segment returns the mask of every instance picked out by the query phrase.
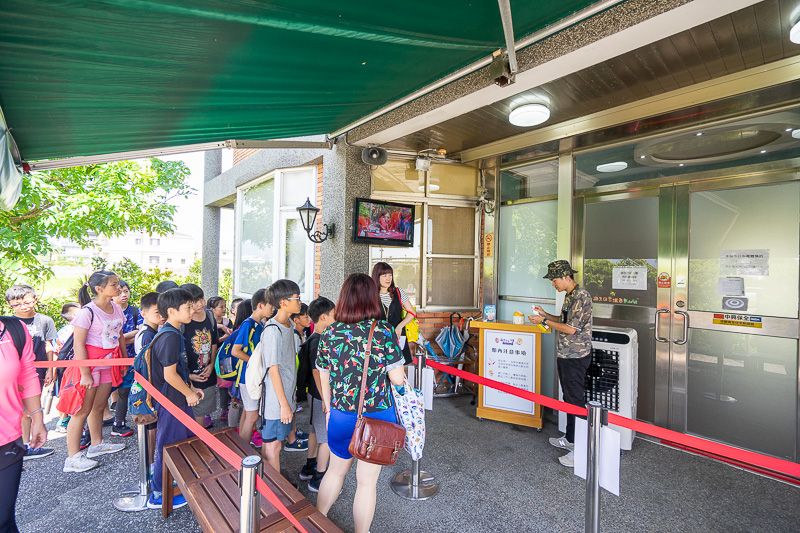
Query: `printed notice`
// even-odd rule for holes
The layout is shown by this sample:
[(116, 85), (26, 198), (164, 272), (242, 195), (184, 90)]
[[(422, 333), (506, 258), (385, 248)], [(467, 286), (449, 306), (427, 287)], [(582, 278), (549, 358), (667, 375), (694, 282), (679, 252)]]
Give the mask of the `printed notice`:
[(718, 281), (718, 294), (722, 296), (735, 296), (740, 297), (745, 295), (744, 286), (744, 279), (741, 277), (720, 277)]
[(741, 314), (727, 314), (715, 313), (713, 316), (713, 324), (722, 325), (753, 328), (762, 328), (762, 317), (758, 316), (745, 315)]
[(740, 276), (744, 275), (755, 276), (769, 276), (769, 250), (765, 249), (750, 249), (748, 250), (724, 250), (720, 251), (720, 276)]
[[(483, 376), (528, 391), (535, 391), (534, 382), (535, 365), (534, 364), (536, 335), (531, 334), (497, 331), (484, 329), (483, 360)], [(535, 403), (489, 387), (483, 386), (483, 405), (486, 407), (528, 414), (534, 414)]]
[(614, 266), (612, 270), (612, 290), (638, 290), (647, 291), (647, 267), (631, 267), (627, 266), (619, 267)]

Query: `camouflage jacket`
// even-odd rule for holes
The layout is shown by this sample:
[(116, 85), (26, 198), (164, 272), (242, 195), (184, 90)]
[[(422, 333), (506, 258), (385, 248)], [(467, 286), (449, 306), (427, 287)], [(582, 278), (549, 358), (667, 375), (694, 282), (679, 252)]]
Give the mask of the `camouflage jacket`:
[(580, 358), (591, 354), (592, 326), (592, 300), (590, 294), (583, 287), (577, 286), (566, 296), (562, 309), (561, 322), (578, 330), (570, 335), (556, 331), (557, 339), (557, 356), (564, 358)]

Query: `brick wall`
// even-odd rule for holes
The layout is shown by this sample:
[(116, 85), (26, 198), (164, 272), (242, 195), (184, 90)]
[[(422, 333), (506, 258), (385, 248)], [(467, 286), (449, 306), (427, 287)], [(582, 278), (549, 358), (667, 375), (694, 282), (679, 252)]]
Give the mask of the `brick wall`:
[(257, 152), (260, 149), (234, 149), (233, 156), (233, 164), (234, 166)]

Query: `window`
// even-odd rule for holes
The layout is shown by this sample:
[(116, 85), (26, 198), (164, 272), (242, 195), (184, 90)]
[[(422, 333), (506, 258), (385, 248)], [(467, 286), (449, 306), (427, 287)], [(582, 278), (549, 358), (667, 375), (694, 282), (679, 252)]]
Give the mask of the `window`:
[(160, 244), (160, 238), (150, 238), (150, 245), (153, 246), (159, 246)]
[(407, 197), (411, 196), (422, 197), (476, 197), (479, 179), (479, 174), (477, 169), (471, 166), (456, 164), (432, 163), (430, 171), (422, 172), (415, 170), (415, 161), (404, 161), (390, 160), (385, 165), (374, 167), (372, 178), (372, 190), (376, 196), (397, 197)]
[(180, 260), (182, 261), (180, 261), (182, 265), (185, 265), (186, 263), (186, 259), (184, 258), (182, 259)]
[(151, 264), (155, 264), (155, 265), (159, 264), (160, 257), (158, 256), (149, 256), (149, 263)]
[(166, 261), (166, 263), (172, 263), (172, 258), (167, 258)]
[(306, 199), (313, 198), (312, 203), (316, 204), (317, 167), (302, 168), (274, 171), (239, 188), (237, 196), (236, 221), (240, 245), (235, 249), (234, 266), (236, 285), (233, 291), (238, 295), (248, 295), (271, 284), (275, 279), (286, 278), (297, 282), (301, 289), (301, 298), (307, 302), (313, 299), (314, 280), (314, 245), (308, 238), (302, 227), (296, 208), (305, 203)]
[(142, 239), (140, 238), (136, 238), (135, 240), (135, 244), (137, 245), (141, 245), (142, 243)]

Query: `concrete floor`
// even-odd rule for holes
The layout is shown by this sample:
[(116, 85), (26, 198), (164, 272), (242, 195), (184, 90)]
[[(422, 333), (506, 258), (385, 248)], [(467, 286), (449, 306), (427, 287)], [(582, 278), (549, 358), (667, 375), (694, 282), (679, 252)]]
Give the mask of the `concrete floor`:
[[(562, 451), (549, 446), (546, 438), (557, 435), (555, 424), (546, 424), (543, 432), (476, 418), (468, 396), (436, 400), (427, 420), (428, 438), (422, 466), (441, 482), (440, 494), (425, 502), (410, 502), (397, 497), (387, 485), (395, 473), (411, 468), (407, 453), (394, 466), (384, 468), (379, 483), (378, 500), (372, 532), (580, 532), (584, 525), (584, 482), (556, 461)], [(637, 438), (632, 451), (624, 453), (621, 460), (621, 497), (603, 491), (601, 502), (601, 529), (605, 531), (726, 531), (797, 531), (800, 527), (800, 488)], [(21, 533), (57, 532), (189, 532), (200, 531), (187, 505), (163, 521), (159, 511), (120, 513), (110, 503), (121, 490), (136, 483), (136, 437), (108, 439), (127, 442), (128, 448), (121, 453), (101, 458), (101, 467), (84, 474), (65, 474), (61, 472), (67, 448), (63, 436), (50, 431), (55, 456), (25, 463), (16, 514)], [(339, 500), (328, 516), (345, 531), (352, 531), (351, 505), (355, 489), (355, 473), (350, 472)], [(297, 476), (306, 454), (283, 452), (282, 471), (314, 503), (316, 497)], [(307, 422), (307, 410), (298, 415), (301, 429)]]

